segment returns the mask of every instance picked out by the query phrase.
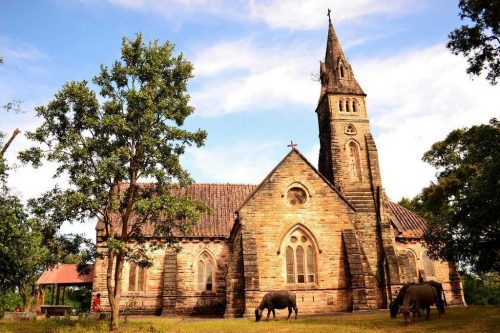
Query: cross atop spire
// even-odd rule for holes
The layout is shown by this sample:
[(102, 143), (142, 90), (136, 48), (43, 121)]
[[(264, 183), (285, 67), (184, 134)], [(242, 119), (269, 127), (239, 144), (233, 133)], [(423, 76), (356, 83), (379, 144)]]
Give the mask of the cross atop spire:
[(289, 146), (288, 144), (287, 147), (291, 147), (292, 150), (295, 150), (297, 145), (296, 143), (295, 145), (291, 139)]
[(354, 77), (354, 74), (350, 65), (348, 62), (332, 24), (331, 19), (331, 10), (328, 8), (328, 14), (329, 19), (327, 45), (326, 47), (325, 60), (320, 65), (320, 75), (322, 86), (320, 100), (324, 94), (328, 92), (343, 94), (366, 95), (361, 88)]

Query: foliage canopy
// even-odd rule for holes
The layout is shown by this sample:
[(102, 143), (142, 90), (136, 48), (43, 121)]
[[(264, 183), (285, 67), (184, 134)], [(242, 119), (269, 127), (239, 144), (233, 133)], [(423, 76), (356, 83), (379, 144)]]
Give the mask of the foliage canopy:
[(449, 41), (446, 45), (454, 55), (462, 54), (467, 57), (468, 64), (467, 73), (472, 75), (479, 76), (484, 70), (487, 74), (486, 78), (494, 85), (496, 84), (500, 73), (500, 0), (460, 0), (459, 4), (461, 20), (465, 20), (471, 23), (462, 26), (452, 31), (449, 35)]
[(415, 211), (428, 220), (428, 225), (425, 235), (431, 254), (438, 258), (445, 260), (459, 261), (463, 267), (468, 267), (477, 272), (500, 271), (500, 122), (492, 118), (489, 124), (479, 125), (455, 130), (449, 133), (445, 140), (436, 142), (429, 151), (424, 154), (423, 160), (437, 168), (437, 179), (412, 200), (404, 199), (400, 203)]
[[(93, 84), (98, 88), (100, 97), (93, 91), (87, 81), (72, 81), (65, 84), (48, 105), (36, 107), (37, 115), (43, 119), (42, 125), (26, 135), (38, 145), (18, 154), (20, 159), (37, 167), (45, 160), (56, 163), (58, 167), (55, 176), (67, 175), (70, 187), (66, 189), (56, 188), (38, 199), (38, 214), (51, 221), (54, 226), (59, 226), (65, 221), (83, 221), (93, 218), (97, 218), (104, 234), (106, 250), (99, 253), (108, 259), (107, 285), (112, 314), (112, 329), (116, 329), (124, 261), (134, 261), (146, 267), (149, 263), (147, 252), (148, 246), (156, 240), (156, 246), (174, 243), (173, 232), (185, 233), (198, 221), (200, 214), (208, 210), (204, 203), (171, 194), (172, 187), (185, 186), (192, 181), (187, 171), (181, 167), (180, 158), (187, 146), (203, 146), (207, 132), (200, 130), (192, 132), (183, 128), (185, 119), (195, 111), (189, 104), (187, 82), (192, 76), (192, 64), (181, 55), (173, 56), (174, 46), (168, 42), (160, 45), (157, 40), (145, 45), (142, 35), (138, 34), (135, 39), (122, 39), (121, 60), (113, 62), (111, 67), (101, 66), (100, 73), (93, 78)], [(152, 231), (151, 243), (146, 246), (147, 235), (143, 232), (146, 224)], [(146, 185), (140, 184), (141, 180), (155, 181)]]

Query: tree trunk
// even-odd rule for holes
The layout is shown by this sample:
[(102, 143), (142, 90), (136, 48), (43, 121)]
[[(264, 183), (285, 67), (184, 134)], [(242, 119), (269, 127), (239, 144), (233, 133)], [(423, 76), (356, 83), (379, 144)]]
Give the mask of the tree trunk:
[[(108, 297), (111, 309), (111, 314), (110, 331), (118, 331), (119, 325), (119, 317), (120, 303), (122, 288), (122, 273), (124, 261), (124, 254), (121, 250), (116, 256), (111, 249), (108, 252), (107, 286), (108, 292)], [(115, 266), (114, 273), (114, 280), (113, 277), (113, 266)]]

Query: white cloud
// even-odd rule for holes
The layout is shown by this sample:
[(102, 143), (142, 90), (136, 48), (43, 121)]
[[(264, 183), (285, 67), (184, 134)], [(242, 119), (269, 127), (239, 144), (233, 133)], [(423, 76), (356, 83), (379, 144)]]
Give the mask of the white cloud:
[[(132, 10), (150, 12), (170, 18), (196, 13), (201, 14), (207, 13), (235, 20), (248, 20), (261, 21), (272, 28), (284, 28), (292, 30), (307, 30), (323, 28), (325, 23), (328, 8), (332, 9), (332, 18), (336, 21), (348, 21), (357, 20), (366, 16), (381, 14), (395, 14), (418, 8), (419, 4), (416, 0), (358, 0), (354, 1), (336, 0), (246, 0), (234, 1), (212, 0), (105, 0), (109, 3)], [(85, 3), (92, 4), (97, 3), (97, 0), (79, 0)]]
[(399, 13), (409, 9), (415, 10), (417, 3), (413, 0), (402, 0), (398, 1), (388, 0), (363, 0), (351, 1), (339, 0), (335, 1), (329, 0), (284, 0), (262, 1), (250, 0), (250, 12), (252, 17), (262, 20), (268, 25), (273, 28), (285, 28), (293, 30), (307, 30), (323, 28), (326, 20), (327, 8), (332, 9), (332, 19), (335, 21), (349, 21), (356, 20), (369, 15)]
[(498, 116), (499, 105), (497, 101), (498, 89), (489, 85), (482, 77), (472, 81), (465, 72), (466, 64), (464, 59), (451, 55), (444, 45), (437, 45), (429, 48), (409, 51), (386, 58), (372, 59), (354, 59), (352, 66), (362, 87), (368, 95), (367, 104), (372, 130), (375, 131), (384, 186), (392, 200), (398, 200), (403, 196), (414, 196), (433, 179), (434, 169), (420, 160), (423, 154), (434, 142), (444, 139), (447, 133), (453, 129), (487, 122), (492, 116)]
[(274, 142), (260, 143), (239, 142), (220, 147), (197, 149), (189, 149), (184, 159), (194, 166), (188, 168), (200, 176), (196, 178), (206, 179), (211, 182), (222, 183), (235, 183), (256, 184), (260, 183), (275, 166), (279, 161), (282, 156), (276, 152), (284, 145)]
[(263, 109), (279, 105), (283, 106), (288, 103), (311, 106), (318, 94), (319, 88), (318, 83), (311, 80), (310, 74), (317, 72), (317, 63), (310, 60), (323, 51), (312, 47), (307, 47), (306, 43), (299, 47), (294, 43), (278, 43), (270, 47), (259, 47), (252, 40), (247, 39), (237, 41), (223, 42), (216, 44), (196, 55), (193, 62), (195, 66), (196, 75), (202, 78), (201, 86), (192, 92), (193, 104), (201, 115), (210, 116)]

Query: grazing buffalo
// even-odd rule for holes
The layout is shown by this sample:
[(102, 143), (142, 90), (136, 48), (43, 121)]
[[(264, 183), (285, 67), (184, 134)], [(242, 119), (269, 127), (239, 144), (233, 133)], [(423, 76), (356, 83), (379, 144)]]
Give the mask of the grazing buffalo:
[(390, 313), (391, 318), (395, 318), (399, 312), (401, 306), (402, 306), (405, 295), (407, 290), (410, 286), (419, 285), (429, 285), (435, 288), (438, 295), (438, 302), (437, 306), (440, 310), (440, 313), (445, 314), (445, 302), (443, 296), (443, 288), (441, 283), (430, 280), (432, 281), (427, 281), (423, 283), (410, 283), (403, 286), (399, 291), (396, 297), (391, 303), (389, 307)]
[(413, 321), (415, 321), (415, 315), (421, 308), (427, 310), (426, 318), (428, 321), (430, 314), (430, 305), (436, 304), (438, 310), (439, 318), (441, 314), (441, 310), (439, 306), (438, 294), (435, 288), (428, 284), (422, 284), (420, 285), (415, 285), (409, 286), (404, 297), (402, 308), (402, 312), (406, 323), (410, 322), (409, 318), (410, 312), (413, 312)]
[(274, 313), (273, 314), (273, 319), (276, 319), (275, 313), (275, 309), (281, 309), (288, 308), (288, 315), (287, 320), (289, 320), (293, 308), (295, 312), (295, 319), (297, 319), (297, 315), (298, 311), (296, 304), (296, 297), (295, 293), (288, 291), (278, 291), (276, 292), (270, 292), (265, 294), (260, 304), (255, 311), (256, 321), (259, 321), (262, 317), (264, 309), (268, 309), (267, 316), (267, 320), (269, 320), (270, 312)]

